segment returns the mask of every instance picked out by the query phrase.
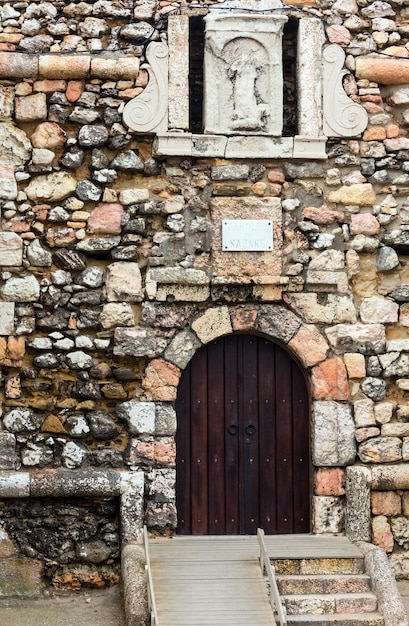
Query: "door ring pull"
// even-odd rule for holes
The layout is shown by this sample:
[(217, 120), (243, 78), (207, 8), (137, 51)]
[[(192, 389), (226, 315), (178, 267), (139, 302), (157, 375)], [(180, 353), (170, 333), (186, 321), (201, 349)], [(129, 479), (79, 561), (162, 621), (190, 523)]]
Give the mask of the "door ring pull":
[(229, 434), (234, 435), (236, 435), (238, 432), (238, 427), (236, 423), (232, 422), (231, 421), (227, 429)]
[(246, 434), (250, 436), (256, 433), (256, 428), (252, 421), (250, 421), (246, 423), (245, 430)]

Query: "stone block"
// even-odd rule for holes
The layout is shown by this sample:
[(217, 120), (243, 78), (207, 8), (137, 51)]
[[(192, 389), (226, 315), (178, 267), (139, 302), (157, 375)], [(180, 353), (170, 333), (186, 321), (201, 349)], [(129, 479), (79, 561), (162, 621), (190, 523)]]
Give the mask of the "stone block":
[(373, 297), (363, 298), (360, 309), (360, 316), (362, 321), (366, 323), (394, 323), (398, 321), (399, 305), (395, 302), (387, 298), (383, 298), (379, 296), (371, 296)]
[(371, 491), (371, 501), (372, 513), (375, 515), (392, 516), (401, 514), (402, 508), (401, 498), (399, 494), (394, 491)]
[(174, 469), (155, 469), (148, 473), (149, 490), (148, 491), (149, 497), (153, 499), (157, 502), (175, 502), (175, 489), (176, 473)]
[(30, 485), (30, 495), (33, 497), (114, 497), (120, 495), (120, 486), (121, 474), (113, 470), (99, 470), (94, 468), (91, 470), (86, 470), (78, 469), (74, 471), (69, 469), (60, 469), (40, 470), (36, 472), (31, 476)]
[(140, 471), (132, 472), (121, 472), (120, 483), (121, 500), (120, 501), (121, 527), (121, 536), (122, 544), (135, 541), (142, 542), (142, 537), (144, 518), (144, 472)]
[(312, 390), (314, 399), (319, 400), (349, 400), (349, 388), (346, 369), (344, 363), (340, 357), (334, 357), (313, 368), (311, 378)]
[(402, 508), (401, 513), (405, 516), (409, 517), (409, 491), (403, 491), (401, 500)]
[(5, 597), (14, 597), (31, 598), (40, 596), (43, 588), (41, 575), (43, 567), (41, 562), (31, 559), (21, 557), (17, 558), (2, 559), (0, 571), (0, 596)]
[(356, 457), (355, 428), (350, 407), (346, 405), (332, 401), (315, 401), (313, 406), (312, 456), (314, 465), (328, 467), (345, 466), (353, 463)]
[(77, 186), (76, 180), (70, 175), (64, 172), (54, 172), (45, 176), (40, 176), (32, 180), (26, 188), (25, 191), (29, 199), (35, 202), (57, 202), (64, 199), (73, 193)]
[(15, 103), (15, 115), (17, 120), (21, 122), (30, 122), (40, 120), (45, 120), (47, 117), (47, 105), (46, 94), (42, 93), (38, 93), (23, 97), (17, 97)]
[(290, 341), (288, 345), (291, 350), (295, 352), (305, 367), (310, 367), (322, 361), (326, 358), (329, 348), (328, 344), (316, 327), (312, 325), (302, 325), (299, 329), (297, 333)]
[(30, 474), (26, 472), (10, 472), (4, 471), (0, 473), (0, 498), (21, 498), (30, 496)]
[(116, 328), (114, 332), (114, 344), (113, 353), (117, 356), (126, 356), (145, 357), (152, 358), (160, 355), (164, 350), (166, 346), (167, 340), (156, 331), (149, 328), (133, 328), (124, 327), (120, 328)]
[(0, 250), (1, 266), (21, 266), (23, 257), (23, 241), (20, 236), (12, 232), (0, 232)]
[(370, 508), (370, 496), (371, 472), (367, 467), (356, 467), (348, 467), (346, 470), (346, 521), (345, 525), (346, 535), (352, 541), (371, 541)]
[(101, 55), (91, 58), (90, 71), (91, 69), (91, 75), (106, 80), (134, 80), (138, 77), (140, 63), (138, 57), (126, 56), (118, 56), (116, 57), (109, 53), (109, 56), (105, 57)]
[(130, 303), (112, 302), (104, 305), (100, 315), (100, 322), (103, 329), (105, 330), (123, 326), (135, 326), (135, 317), (134, 312)]
[[(259, 198), (253, 197), (247, 198), (230, 197), (213, 199), (211, 203), (211, 212), (212, 260), (214, 274), (218, 276), (280, 276), (282, 272), (282, 234), (281, 230), (282, 216), (281, 203), (278, 198)], [(270, 227), (273, 232), (273, 249), (264, 251), (228, 251), (223, 249), (222, 232), (222, 224), (223, 220), (267, 220), (272, 223)]]
[(320, 323), (331, 324), (343, 322), (346, 323), (354, 323), (357, 319), (357, 315), (354, 303), (350, 296), (340, 296), (332, 294), (327, 294), (325, 304), (318, 303), (318, 297), (317, 293), (286, 293), (283, 299), (291, 308), (298, 315), (307, 323), (315, 324)]
[(128, 262), (117, 262), (109, 265), (107, 269), (106, 280), (106, 294), (108, 302), (140, 302), (143, 298), (142, 279), (138, 263)]
[(360, 379), (366, 377), (366, 371), (365, 358), (362, 354), (356, 353), (344, 353), (344, 362), (347, 369), (348, 377)]
[(121, 555), (121, 569), (126, 620), (127, 626), (141, 626), (146, 623), (146, 617), (148, 613), (146, 583), (146, 572), (145, 567), (146, 559), (143, 547), (135, 542), (124, 544)]
[(383, 515), (378, 515), (372, 519), (372, 527), (373, 543), (388, 553), (393, 551), (394, 544), (394, 540), (390, 525), (389, 525), (387, 517)]
[(344, 512), (344, 498), (340, 497), (326, 496), (313, 496), (312, 501), (312, 509), (313, 527), (316, 534), (323, 534), (330, 533), (334, 534), (343, 532), (344, 528), (344, 521), (345, 517)]
[(195, 318), (191, 325), (192, 329), (196, 334), (201, 342), (205, 344), (221, 336), (233, 333), (232, 332), (232, 327), (228, 308), (224, 306), (220, 307), (213, 307), (208, 309), (199, 316)]
[(157, 402), (155, 405), (155, 434), (158, 436), (162, 436), (166, 435), (170, 436), (174, 436), (176, 432), (177, 420), (176, 411), (171, 403), (167, 403)]
[(14, 171), (14, 167), (10, 167), (6, 165), (0, 165), (0, 200), (12, 200), (16, 199), (17, 195), (17, 183), (15, 177)]
[(196, 335), (187, 330), (177, 334), (165, 351), (164, 355), (167, 360), (176, 365), (182, 370), (186, 367), (198, 348), (202, 345)]
[(60, 79), (81, 79), (86, 77), (90, 68), (90, 60), (91, 58), (89, 54), (79, 55), (49, 55), (45, 54), (39, 56), (39, 73), (43, 78)]
[(331, 203), (340, 203), (344, 205), (373, 206), (376, 202), (376, 196), (372, 184), (366, 183), (354, 183), (356, 184), (346, 185), (337, 190), (331, 191), (328, 196), (327, 201)]
[(345, 470), (338, 468), (318, 468), (316, 471), (314, 481), (314, 493), (318, 496), (340, 496), (345, 495), (345, 489), (344, 485), (345, 481)]
[[(0, 335), (9, 336), (14, 332), (14, 325), (15, 303), (13, 302), (8, 302), (0, 301)], [(0, 234), (0, 243), (1, 241), (1, 232)]]
[(401, 516), (403, 517), (393, 517), (390, 522), (393, 535), (396, 542), (407, 550), (409, 546), (409, 518)]
[(354, 402), (354, 418), (356, 427), (359, 428), (375, 425), (374, 404), (372, 400), (368, 399), (358, 400), (359, 401)]
[(358, 455), (361, 461), (365, 463), (388, 463), (402, 460), (402, 441), (397, 437), (386, 437), (380, 436), (366, 441), (360, 444), (358, 448)]
[(206, 273), (202, 270), (178, 268), (168, 267), (170, 268), (156, 268), (148, 271), (146, 277), (146, 292), (149, 299), (154, 299), (158, 301), (167, 301), (171, 299), (176, 301), (193, 302), (205, 301), (210, 296), (209, 281)]
[(377, 490), (409, 490), (409, 463), (402, 463), (398, 465), (373, 466), (371, 470), (372, 476), (372, 489)]
[(177, 389), (181, 373), (179, 368), (172, 364), (162, 359), (155, 359), (149, 363), (145, 371), (145, 376), (142, 382), (142, 386), (146, 391), (149, 399), (161, 401), (172, 401), (176, 399)]
[(17, 457), (16, 456), (16, 438), (14, 434), (6, 432), (0, 432), (0, 470), (14, 470), (16, 466)]
[(382, 424), (381, 430), (382, 436), (397, 437), (409, 437), (409, 423), (400, 423), (390, 422), (392, 423)]
[(387, 423), (391, 420), (393, 415), (394, 405), (392, 402), (381, 402), (374, 405), (374, 413), (375, 419), (377, 424), (383, 424)]
[(155, 434), (155, 403), (151, 402), (146, 402), (128, 401), (117, 405), (115, 410), (119, 418), (120, 419), (125, 422), (128, 432), (135, 435), (140, 434)]
[(381, 353), (385, 352), (385, 347), (386, 339), (384, 326), (380, 324), (339, 324), (326, 330), (327, 337), (331, 345), (336, 349), (351, 352), (351, 351), (369, 355)]
[(301, 320), (284, 306), (272, 304), (260, 305), (256, 325), (257, 329), (269, 337), (274, 338), (287, 343), (295, 336), (301, 325)]
[(0, 78), (12, 78), (13, 80), (17, 78), (26, 78), (35, 77), (38, 73), (39, 59), (40, 58), (29, 54), (19, 53), (10, 53), (9, 51), (0, 52)]

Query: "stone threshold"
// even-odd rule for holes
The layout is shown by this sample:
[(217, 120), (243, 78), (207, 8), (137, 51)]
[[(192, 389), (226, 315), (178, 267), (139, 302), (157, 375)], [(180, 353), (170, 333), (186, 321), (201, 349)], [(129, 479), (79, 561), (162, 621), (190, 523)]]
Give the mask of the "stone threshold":
[(128, 626), (140, 626), (146, 616), (145, 567), (145, 556), (142, 542), (144, 506), (144, 473), (139, 471), (49, 469), (33, 472), (0, 471), (0, 498), (61, 497), (120, 497), (121, 553), (121, 568), (126, 622)]

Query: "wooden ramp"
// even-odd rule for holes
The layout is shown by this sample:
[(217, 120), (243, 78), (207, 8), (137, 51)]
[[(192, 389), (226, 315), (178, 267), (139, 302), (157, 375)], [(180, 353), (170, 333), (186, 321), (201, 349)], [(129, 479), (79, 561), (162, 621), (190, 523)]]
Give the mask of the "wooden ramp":
[(159, 626), (228, 626), (232, 625), (259, 626), (276, 626), (267, 591), (266, 583), (262, 575), (258, 559), (259, 553), (257, 538), (244, 536), (232, 537), (208, 537), (178, 537), (171, 539), (157, 539), (149, 541), (150, 558)]
[[(159, 538), (149, 540), (149, 550), (159, 626), (241, 626), (275, 626), (276, 624), (268, 596), (266, 583), (262, 575), (259, 563), (259, 548), (256, 536), (212, 536), (192, 537), (185, 536), (168, 539)], [(361, 552), (345, 537), (304, 535), (292, 535), (266, 536), (265, 541), (270, 558), (300, 559), (345, 558), (362, 558)]]

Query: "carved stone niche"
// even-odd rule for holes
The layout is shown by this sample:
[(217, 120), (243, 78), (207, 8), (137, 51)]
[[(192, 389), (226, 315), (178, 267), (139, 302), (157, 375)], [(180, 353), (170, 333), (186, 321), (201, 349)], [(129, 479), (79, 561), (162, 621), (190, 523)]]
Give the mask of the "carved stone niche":
[(229, 0), (223, 3), (212, 6), (204, 19), (205, 29), (203, 133), (190, 133), (189, 120), (190, 85), (189, 80), (189, 47), (196, 43), (189, 40), (189, 12), (168, 16), (168, 45), (152, 41), (147, 48), (147, 63), (142, 66), (149, 73), (149, 82), (144, 91), (125, 106), (123, 116), (125, 124), (135, 132), (156, 134), (154, 147), (157, 156), (218, 157), (232, 159), (249, 158), (326, 159), (326, 141), (328, 137), (357, 137), (366, 129), (368, 117), (364, 108), (350, 99), (343, 88), (345, 53), (339, 45), (326, 45), (321, 21), (313, 17), (301, 17), (298, 22), (296, 72), (298, 133), (293, 136), (282, 136), (283, 112), (282, 35), (287, 18), (281, 0)]
[[(240, 9), (232, 8), (238, 5), (233, 1), (223, 3), (222, 8), (212, 7), (205, 19), (206, 26), (204, 64), (204, 110), (205, 134), (249, 135), (262, 134), (281, 137), (283, 122), (282, 32), (284, 24), (288, 18), (284, 15), (270, 10), (280, 8), (281, 2), (268, 2), (257, 0), (248, 0), (242, 3)], [(263, 13), (262, 9), (269, 9), (269, 13)]]

